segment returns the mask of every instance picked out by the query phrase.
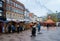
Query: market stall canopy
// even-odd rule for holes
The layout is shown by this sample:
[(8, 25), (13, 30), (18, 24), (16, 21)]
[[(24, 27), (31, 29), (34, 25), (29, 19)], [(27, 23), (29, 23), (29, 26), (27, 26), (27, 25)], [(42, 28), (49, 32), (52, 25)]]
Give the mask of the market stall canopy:
[(28, 19), (24, 19), (24, 21), (31, 21)]
[(45, 23), (50, 23), (48, 24), (52, 23), (56, 23), (51, 19), (47, 19), (49, 20), (45, 21)]

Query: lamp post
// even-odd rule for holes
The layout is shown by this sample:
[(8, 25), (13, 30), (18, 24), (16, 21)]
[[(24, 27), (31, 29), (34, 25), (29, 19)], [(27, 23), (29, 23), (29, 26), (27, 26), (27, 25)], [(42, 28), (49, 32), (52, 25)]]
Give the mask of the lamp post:
[(57, 10), (56, 12), (57, 22), (59, 21), (58, 18)]

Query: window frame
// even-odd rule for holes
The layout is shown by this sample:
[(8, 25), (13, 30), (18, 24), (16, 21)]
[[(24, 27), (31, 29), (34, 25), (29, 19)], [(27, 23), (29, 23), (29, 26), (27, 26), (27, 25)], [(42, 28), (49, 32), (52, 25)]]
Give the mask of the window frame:
[(3, 7), (3, 3), (4, 2), (0, 1), (0, 5), (2, 5), (0, 7)]
[(4, 11), (1, 10), (0, 14), (0, 18), (2, 16), (2, 12)]

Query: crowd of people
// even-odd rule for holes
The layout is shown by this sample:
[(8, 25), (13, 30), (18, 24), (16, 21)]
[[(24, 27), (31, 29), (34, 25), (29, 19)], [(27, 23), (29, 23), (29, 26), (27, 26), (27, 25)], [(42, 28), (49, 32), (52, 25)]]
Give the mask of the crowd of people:
[(40, 23), (31, 23), (34, 24), (30, 27), (32, 27), (31, 36), (32, 38), (32, 36), (36, 36), (36, 28), (38, 28), (38, 32), (40, 33), (41, 27)]
[(11, 23), (4, 23), (0, 22), (0, 33), (12, 33), (17, 32), (18, 33), (23, 31), (23, 25), (19, 24), (21, 23), (14, 24), (10, 22)]
[[(4, 23), (0, 23), (0, 33), (13, 33), (18, 32), (16, 33), (22, 32), (24, 27), (22, 27), (24, 26), (19, 23), (15, 24), (14, 24), (10, 22), (10, 23), (5, 24), (7, 23), (2, 24)], [(38, 32), (39, 34), (41, 30), (41, 26), (40, 22), (34, 23), (32, 22), (31, 26), (30, 24), (31, 32), (31, 36), (36, 36), (36, 30), (38, 30)], [(50, 25), (48, 24), (47, 24), (47, 28), (48, 30)], [(37, 27), (38, 29), (36, 29)]]
[[(41, 32), (41, 23), (39, 22), (35, 23), (31, 23), (34, 24), (32, 26), (31, 37), (34, 36), (36, 36), (36, 31), (38, 30), (38, 34), (42, 33)], [(51, 26), (50, 24), (49, 24), (46, 25), (47, 29), (48, 31)], [(38, 29), (36, 29), (37, 27)]]
[[(18, 33), (23, 31), (24, 29), (24, 25), (20, 24), (22, 23), (18, 23), (16, 24), (11, 22), (7, 23), (3, 22), (5, 23), (1, 22), (0, 23), (0, 33), (12, 33), (17, 32)], [(38, 28), (38, 33), (40, 30), (40, 23), (36, 24), (38, 23), (33, 23), (32, 21), (32, 25), (28, 25), (30, 26), (31, 29), (32, 27), (32, 33), (33, 35), (34, 31), (36, 31), (36, 27), (35, 29), (36, 25)], [(28, 26), (28, 28), (29, 28), (29, 27)], [(36, 32), (35, 32), (35, 33), (36, 33)]]

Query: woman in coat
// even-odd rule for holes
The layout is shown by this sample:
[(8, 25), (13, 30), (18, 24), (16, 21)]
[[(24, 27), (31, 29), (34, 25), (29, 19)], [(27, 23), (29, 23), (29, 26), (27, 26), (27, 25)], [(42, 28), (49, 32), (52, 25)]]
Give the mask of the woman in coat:
[(32, 28), (32, 36), (36, 36), (36, 24), (35, 22)]

